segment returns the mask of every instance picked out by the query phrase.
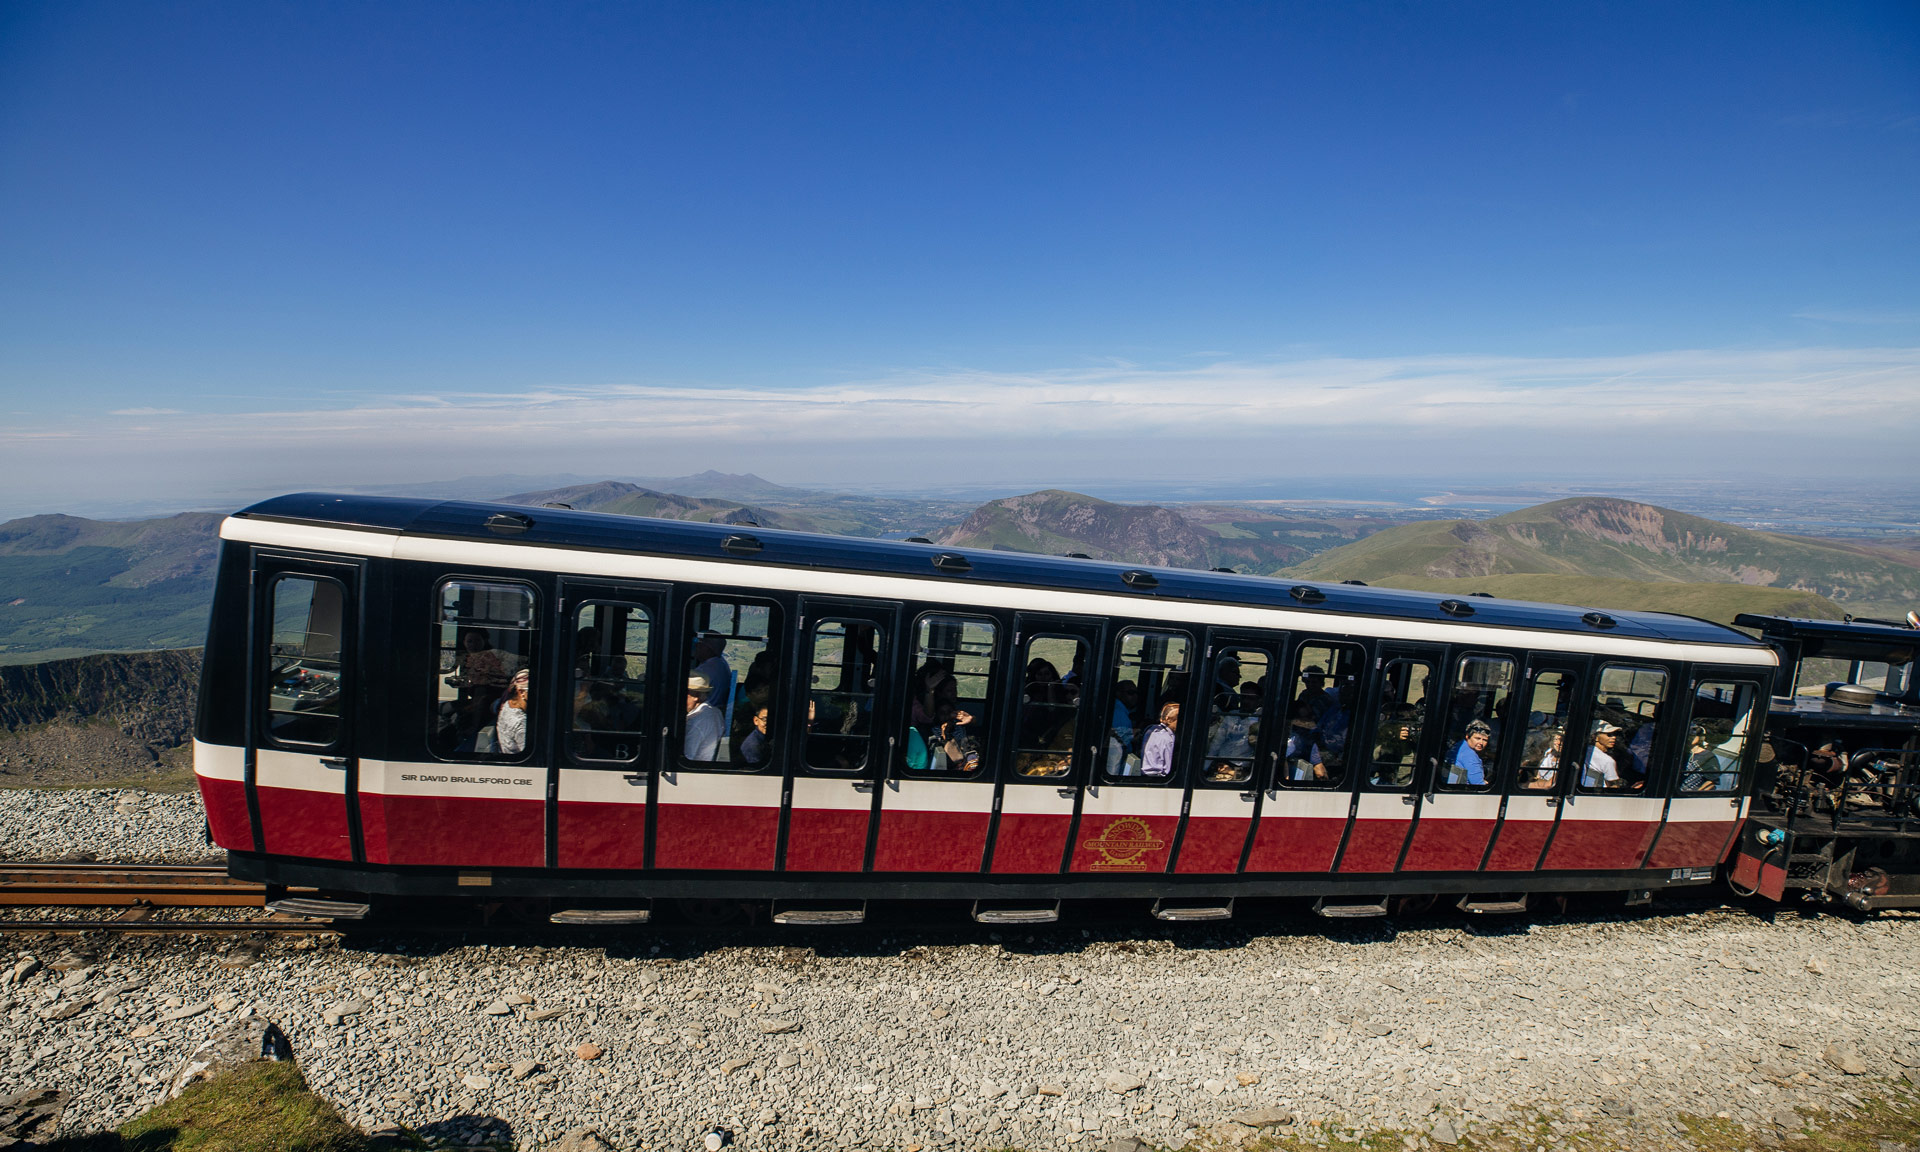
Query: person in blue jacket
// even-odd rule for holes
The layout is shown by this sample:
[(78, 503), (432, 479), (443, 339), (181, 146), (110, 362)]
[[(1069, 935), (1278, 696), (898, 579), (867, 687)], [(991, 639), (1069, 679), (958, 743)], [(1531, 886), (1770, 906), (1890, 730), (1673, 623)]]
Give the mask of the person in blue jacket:
[(1486, 773), (1483, 756), (1490, 745), (1493, 733), (1490, 725), (1481, 720), (1473, 720), (1467, 725), (1465, 734), (1456, 747), (1450, 761), (1447, 774), (1447, 783), (1453, 785), (1483, 786), (1486, 782)]

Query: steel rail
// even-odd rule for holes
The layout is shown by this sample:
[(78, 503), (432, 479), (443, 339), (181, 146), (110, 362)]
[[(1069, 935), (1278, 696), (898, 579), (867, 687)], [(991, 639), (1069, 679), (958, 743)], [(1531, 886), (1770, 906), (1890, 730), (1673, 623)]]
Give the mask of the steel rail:
[(0, 863), (0, 906), (221, 907), (263, 907), (266, 901), (265, 885), (228, 877), (225, 865), (62, 863)]

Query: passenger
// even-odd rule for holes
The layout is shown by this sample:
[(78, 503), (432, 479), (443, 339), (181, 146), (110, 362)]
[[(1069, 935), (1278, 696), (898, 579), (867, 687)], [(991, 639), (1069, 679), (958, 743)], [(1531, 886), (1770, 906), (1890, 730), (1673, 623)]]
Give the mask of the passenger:
[(693, 674), (704, 678), (711, 687), (708, 703), (722, 714), (723, 731), (731, 726), (736, 678), (725, 657), (726, 639), (716, 632), (708, 631), (696, 643), (692, 651)]
[(1314, 720), (1310, 704), (1301, 701), (1295, 705), (1290, 722), (1290, 728), (1285, 756), (1287, 761), (1289, 778), (1295, 782), (1322, 781), (1328, 779), (1324, 762), (1317, 746)]
[(713, 688), (705, 677), (695, 674), (689, 677), (686, 686), (686, 717), (683, 756), (689, 761), (713, 761), (719, 759), (719, 747), (724, 729), (722, 714), (708, 703)]
[(1223, 657), (1216, 666), (1216, 675), (1211, 694), (1214, 706), (1224, 711), (1232, 708), (1238, 697), (1239, 687), (1240, 661), (1231, 657)]
[(1219, 760), (1212, 763), (1208, 770), (1207, 781), (1217, 783), (1242, 782), (1250, 778), (1250, 764), (1226, 760)]
[(527, 740), (527, 714), (530, 672), (523, 668), (513, 675), (506, 700), (500, 706), (495, 723), (496, 750), (503, 755), (518, 755), (525, 751)]
[(770, 758), (772, 748), (769, 733), (770, 708), (764, 704), (754, 708), (750, 721), (751, 729), (740, 743), (740, 754), (742, 763), (752, 766), (764, 765)]
[(1584, 788), (1604, 788), (1610, 790), (1619, 790), (1622, 786), (1616, 763), (1611, 751), (1616, 745), (1620, 728), (1610, 722), (1600, 721), (1593, 729), (1592, 745), (1580, 782)]
[(1559, 730), (1553, 730), (1546, 748), (1542, 751), (1538, 763), (1525, 771), (1521, 787), (1527, 790), (1551, 790), (1557, 782), (1558, 766), (1563, 751), (1564, 733)]
[(1114, 699), (1108, 737), (1106, 771), (1113, 776), (1140, 776), (1140, 758), (1137, 751), (1139, 735), (1135, 715), (1139, 707), (1139, 690), (1136, 682), (1122, 679), (1114, 683)]
[(1680, 787), (1681, 791), (1701, 791), (1730, 790), (1737, 782), (1737, 760), (1710, 745), (1705, 727), (1693, 724), (1689, 729), (1688, 761), (1683, 773)]
[(1493, 734), (1490, 724), (1476, 719), (1467, 724), (1465, 735), (1456, 747), (1447, 770), (1447, 784), (1483, 787), (1487, 782), (1483, 756), (1491, 742)]
[(1166, 778), (1171, 774), (1176, 741), (1175, 732), (1177, 725), (1180, 706), (1177, 702), (1168, 702), (1160, 708), (1157, 724), (1147, 730), (1143, 743), (1141, 774), (1148, 777)]
[(980, 756), (977, 743), (967, 727), (974, 721), (973, 715), (964, 709), (956, 709), (951, 718), (942, 724), (938, 734), (938, 743), (946, 758), (946, 769), (972, 773), (979, 767)]
[(1303, 686), (1294, 703), (1307, 705), (1315, 722), (1334, 701), (1326, 689), (1326, 675), (1320, 666), (1310, 666), (1302, 672), (1301, 679)]

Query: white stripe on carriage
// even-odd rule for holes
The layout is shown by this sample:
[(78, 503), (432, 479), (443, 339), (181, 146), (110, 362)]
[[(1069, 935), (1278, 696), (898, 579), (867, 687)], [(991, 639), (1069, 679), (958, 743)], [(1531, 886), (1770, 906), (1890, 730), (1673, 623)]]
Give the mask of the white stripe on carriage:
[(1441, 643), (1471, 644), (1772, 667), (1778, 662), (1772, 649), (1761, 646), (1646, 640), (1607, 635), (1415, 621), (1349, 614), (1332, 615), (1282, 607), (1228, 605), (1150, 598), (1134, 594), (1073, 592), (927, 577), (885, 576), (620, 553), (405, 536), (230, 517), (221, 526), (222, 539), (317, 550), (345, 551), (377, 557), (636, 580), (670, 581), (892, 600), (921, 600), (1029, 611), (1153, 618), (1184, 623), (1263, 628), (1327, 635), (1353, 635)]
[(793, 782), (792, 805), (794, 809), (849, 811), (867, 811), (872, 807), (872, 791), (863, 792), (855, 789), (853, 780), (810, 777), (796, 777)]
[(945, 812), (983, 814), (992, 812), (993, 788), (990, 781), (967, 781), (902, 779), (886, 784), (882, 804), (883, 812)]
[(197, 776), (233, 782), (243, 782), (245, 775), (245, 752), (243, 748), (205, 743), (195, 739), (193, 743), (193, 767)]

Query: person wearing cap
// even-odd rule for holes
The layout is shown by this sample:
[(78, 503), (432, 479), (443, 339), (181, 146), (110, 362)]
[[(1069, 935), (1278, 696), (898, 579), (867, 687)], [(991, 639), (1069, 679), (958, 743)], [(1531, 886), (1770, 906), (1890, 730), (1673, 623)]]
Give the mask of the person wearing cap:
[(731, 729), (736, 679), (733, 670), (725, 658), (726, 638), (716, 632), (709, 631), (702, 634), (693, 649), (693, 674), (704, 678), (709, 685), (707, 703), (720, 713), (723, 730)]
[(1621, 728), (1609, 722), (1599, 721), (1594, 728), (1591, 747), (1586, 765), (1582, 773), (1581, 783), (1583, 787), (1617, 789), (1621, 784), (1616, 762), (1612, 752)]
[(722, 714), (707, 702), (713, 687), (703, 675), (695, 674), (688, 677), (686, 688), (686, 718), (683, 754), (686, 759), (694, 761), (712, 761), (719, 759), (719, 747), (724, 725)]
[(1493, 733), (1490, 724), (1476, 718), (1467, 724), (1465, 734), (1456, 747), (1448, 768), (1447, 783), (1452, 785), (1485, 786), (1486, 780), (1483, 756), (1491, 742)]

